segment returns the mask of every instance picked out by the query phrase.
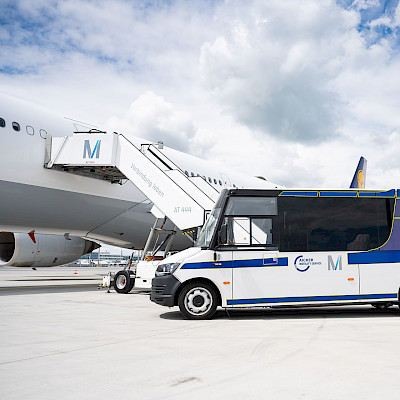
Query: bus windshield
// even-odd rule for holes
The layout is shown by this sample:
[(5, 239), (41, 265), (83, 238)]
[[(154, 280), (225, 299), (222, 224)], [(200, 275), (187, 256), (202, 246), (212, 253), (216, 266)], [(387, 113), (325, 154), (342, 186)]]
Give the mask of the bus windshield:
[(209, 247), (210, 243), (212, 239), (215, 228), (219, 217), (221, 213), (221, 208), (214, 208), (213, 210), (207, 219), (202, 229), (196, 242), (195, 243), (195, 247)]

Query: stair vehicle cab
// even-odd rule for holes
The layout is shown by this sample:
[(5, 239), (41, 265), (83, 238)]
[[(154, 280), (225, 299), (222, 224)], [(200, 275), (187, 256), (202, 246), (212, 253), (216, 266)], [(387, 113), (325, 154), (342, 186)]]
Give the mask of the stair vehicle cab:
[(400, 206), (395, 206), (400, 197), (400, 190), (376, 191), (362, 190), (292, 190), (226, 189), (221, 194), (214, 208), (203, 227), (194, 247), (175, 254), (159, 263), (152, 284), (151, 300), (158, 304), (171, 307), (178, 306), (185, 317), (191, 319), (207, 319), (213, 316), (218, 306), (228, 309), (233, 308), (354, 304), (369, 304), (383, 309), (399, 302), (400, 274)]

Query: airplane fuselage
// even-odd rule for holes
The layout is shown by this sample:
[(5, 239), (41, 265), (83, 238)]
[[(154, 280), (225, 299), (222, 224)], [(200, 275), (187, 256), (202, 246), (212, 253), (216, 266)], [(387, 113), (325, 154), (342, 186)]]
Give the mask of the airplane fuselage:
[[(152, 204), (129, 180), (121, 185), (55, 170), (50, 170), (43, 167), (45, 156), (45, 140), (47, 133), (53, 137), (73, 135), (75, 131), (90, 130), (92, 126), (55, 115), (44, 109), (9, 96), (1, 95), (0, 128), (0, 158), (1, 162), (0, 175), (0, 191), (2, 199), (0, 210), (0, 231), (41, 233), (78, 236), (118, 246), (142, 248), (155, 217), (150, 212)], [(234, 185), (240, 187), (274, 187), (272, 183), (241, 174), (223, 171), (208, 162), (168, 148), (162, 149), (180, 168), (188, 173), (203, 176), (219, 190)], [(178, 235), (175, 244), (176, 248), (186, 247), (191, 243), (182, 235)], [(130, 140), (138, 145), (149, 141), (129, 136)]]

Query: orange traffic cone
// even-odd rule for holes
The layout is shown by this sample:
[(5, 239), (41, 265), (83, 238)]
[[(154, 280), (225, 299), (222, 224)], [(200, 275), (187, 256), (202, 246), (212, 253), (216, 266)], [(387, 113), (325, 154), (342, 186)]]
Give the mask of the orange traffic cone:
[(77, 274), (77, 268), (75, 267), (74, 275), (75, 274)]

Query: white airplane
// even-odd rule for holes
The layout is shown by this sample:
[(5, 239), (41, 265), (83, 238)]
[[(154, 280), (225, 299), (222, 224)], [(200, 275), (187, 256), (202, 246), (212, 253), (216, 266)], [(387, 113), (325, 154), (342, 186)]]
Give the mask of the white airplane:
[[(155, 218), (150, 212), (153, 204), (129, 181), (121, 185), (102, 180), (44, 168), (45, 150), (45, 139), (48, 134), (53, 137), (73, 135), (76, 131), (87, 131), (96, 127), (56, 115), (43, 108), (4, 94), (0, 94), (0, 190), (1, 196), (0, 219), (0, 266), (18, 266), (33, 267), (62, 265), (77, 260), (83, 255), (99, 247), (98, 242), (128, 248), (142, 249)], [(278, 186), (259, 177), (253, 177), (214, 166), (209, 162), (169, 148), (164, 147), (162, 151), (188, 175), (200, 175), (219, 191), (227, 187), (273, 188)], [(190, 246), (190, 240), (183, 235), (176, 235), (172, 249), (179, 250)], [(149, 142), (144, 139), (127, 136), (136, 146)]]

